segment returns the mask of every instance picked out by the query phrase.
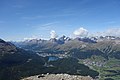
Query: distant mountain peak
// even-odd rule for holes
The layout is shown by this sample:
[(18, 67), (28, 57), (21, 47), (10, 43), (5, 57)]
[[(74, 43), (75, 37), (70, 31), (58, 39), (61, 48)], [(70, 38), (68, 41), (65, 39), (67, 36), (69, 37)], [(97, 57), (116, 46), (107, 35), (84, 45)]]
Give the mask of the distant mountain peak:
[(57, 39), (55, 38), (52, 38), (48, 41), (55, 43), (53, 42), (57, 42)]
[(92, 43), (96, 43), (96, 41), (91, 39), (91, 38), (86, 37), (82, 38), (76, 37), (78, 38), (73, 39), (76, 40), (84, 42)]

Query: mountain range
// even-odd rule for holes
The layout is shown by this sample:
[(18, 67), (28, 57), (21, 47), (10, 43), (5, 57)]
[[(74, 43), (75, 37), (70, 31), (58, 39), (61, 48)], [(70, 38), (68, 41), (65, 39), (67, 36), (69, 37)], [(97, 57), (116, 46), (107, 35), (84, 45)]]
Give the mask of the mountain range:
[[(120, 63), (119, 65), (120, 59), (120, 38), (118, 37), (112, 36), (108, 36), (102, 37), (104, 36), (97, 37), (93, 37), (87, 38), (89, 37), (80, 38), (76, 38), (74, 39), (64, 36), (61, 37), (57, 39), (56, 38), (52, 38), (49, 40), (35, 39), (22, 41), (20, 42), (7, 42), (1, 39), (0, 40), (0, 80), (19, 80), (25, 77), (27, 77), (35, 75), (50, 73), (51, 74), (59, 74), (66, 73), (71, 75), (75, 75), (90, 76), (95, 79), (105, 80), (109, 79), (114, 80), (119, 80), (120, 70)], [(53, 57), (58, 57), (54, 59)]]
[(70, 54), (79, 58), (87, 58), (92, 56), (93, 55), (101, 55), (107, 58), (108, 59), (109, 57), (113, 57), (119, 59), (120, 59), (120, 38), (118, 37), (112, 36), (108, 36), (92, 37), (88, 38), (88, 37), (81, 38), (77, 38), (73, 39), (65, 36), (63, 36), (58, 39), (54, 38), (52, 38), (49, 40), (36, 39), (28, 40), (21, 42), (13, 42), (13, 44), (15, 44), (17, 46), (26, 50), (30, 50), (36, 52), (48, 52), (57, 53), (62, 52), (63, 54), (65, 53)]

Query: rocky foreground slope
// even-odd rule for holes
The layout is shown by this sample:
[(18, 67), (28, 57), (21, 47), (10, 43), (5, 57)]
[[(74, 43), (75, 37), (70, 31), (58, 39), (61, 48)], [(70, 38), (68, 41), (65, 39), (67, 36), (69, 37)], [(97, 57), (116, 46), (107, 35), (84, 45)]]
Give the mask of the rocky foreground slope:
[(41, 75), (33, 76), (27, 78), (21, 79), (24, 80), (93, 80), (91, 77), (87, 76), (71, 75), (67, 74), (45, 74)]

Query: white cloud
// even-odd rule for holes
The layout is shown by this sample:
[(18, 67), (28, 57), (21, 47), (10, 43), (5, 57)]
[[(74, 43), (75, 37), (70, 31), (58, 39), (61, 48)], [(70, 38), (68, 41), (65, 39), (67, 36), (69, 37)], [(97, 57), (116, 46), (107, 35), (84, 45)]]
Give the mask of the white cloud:
[(88, 30), (87, 30), (82, 27), (78, 29), (73, 32), (73, 35), (76, 37), (86, 37), (88, 34)]
[(57, 38), (58, 36), (54, 30), (51, 30), (50, 35), (51, 33), (50, 37), (53, 38)]
[(38, 36), (33, 35), (32, 37), (27, 37), (22, 40), (30, 40), (35, 39), (39, 39)]
[(36, 38), (24, 38), (24, 40), (31, 40)]
[(112, 28), (105, 30), (106, 31), (98, 32), (95, 33), (91, 36), (113, 36), (120, 37), (120, 28)]
[(109, 29), (103, 33), (106, 33), (103, 35), (108, 36), (115, 36), (120, 37), (120, 28), (112, 28), (110, 29)]
[(60, 23), (56, 21), (57, 22), (51, 22), (43, 24), (39, 24), (32, 26), (34, 29), (39, 30), (44, 30), (49, 31), (54, 28), (57, 23)]

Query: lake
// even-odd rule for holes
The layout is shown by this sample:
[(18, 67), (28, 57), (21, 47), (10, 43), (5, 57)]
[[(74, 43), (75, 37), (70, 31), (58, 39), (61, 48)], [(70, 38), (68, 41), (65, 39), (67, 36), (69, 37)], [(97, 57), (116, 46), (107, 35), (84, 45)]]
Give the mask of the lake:
[(49, 56), (48, 61), (48, 62), (51, 61), (55, 61), (59, 59), (58, 57), (54, 56)]

